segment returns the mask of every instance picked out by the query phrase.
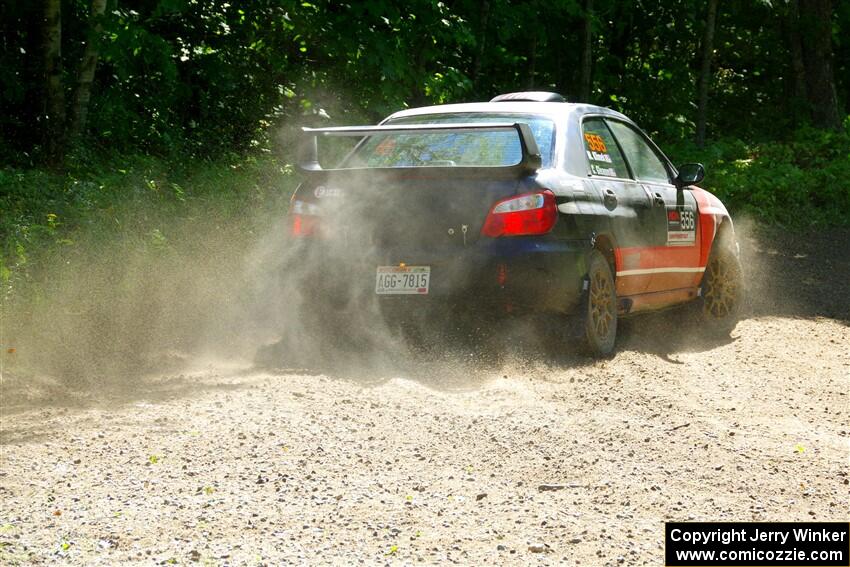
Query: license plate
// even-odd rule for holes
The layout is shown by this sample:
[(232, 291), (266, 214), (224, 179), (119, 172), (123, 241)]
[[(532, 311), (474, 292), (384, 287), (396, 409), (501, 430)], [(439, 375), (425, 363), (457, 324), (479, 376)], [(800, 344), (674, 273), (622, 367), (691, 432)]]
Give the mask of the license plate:
[(429, 293), (430, 273), (430, 266), (377, 266), (375, 294), (415, 294), (424, 295)]

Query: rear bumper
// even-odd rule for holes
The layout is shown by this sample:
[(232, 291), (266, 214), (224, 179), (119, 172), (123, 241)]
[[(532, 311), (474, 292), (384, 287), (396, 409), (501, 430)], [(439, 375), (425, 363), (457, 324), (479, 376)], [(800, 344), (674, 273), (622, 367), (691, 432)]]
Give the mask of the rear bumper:
[[(301, 278), (300, 286), (312, 299), (327, 305), (349, 305), (353, 302), (377, 302), (383, 311), (441, 308), (471, 310), (486, 309), (499, 312), (569, 311), (578, 303), (586, 271), (585, 260), (590, 242), (534, 237), (512, 238), (482, 239), (466, 247), (423, 250), (384, 250), (377, 252), (347, 255), (336, 249), (315, 242), (298, 257), (304, 260), (298, 271)], [(375, 293), (376, 267), (401, 264), (412, 266), (431, 266), (429, 291), (427, 295), (379, 295)]]

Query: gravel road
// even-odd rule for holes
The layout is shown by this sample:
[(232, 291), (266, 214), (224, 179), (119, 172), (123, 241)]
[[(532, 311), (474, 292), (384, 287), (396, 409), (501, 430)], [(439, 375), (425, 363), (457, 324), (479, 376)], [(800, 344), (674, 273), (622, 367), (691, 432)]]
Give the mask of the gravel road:
[[(612, 360), (593, 361), (571, 351), (554, 356), (524, 352), (496, 363), (482, 363), (462, 351), (430, 359), (410, 359), (317, 371), (261, 370), (231, 361), (204, 362), (178, 372), (146, 376), (84, 392), (16, 383), (16, 376), (5, 376), (0, 449), (0, 564), (208, 564), (212, 565), (311, 564), (483, 564), (661, 565), (665, 520), (845, 521), (850, 516), (848, 387), (850, 383), (850, 262), (825, 235), (805, 239), (777, 234), (768, 248), (747, 240), (754, 300), (748, 316), (726, 340), (705, 341), (678, 326), (675, 312), (631, 321)], [(845, 252), (850, 235), (841, 233)]]

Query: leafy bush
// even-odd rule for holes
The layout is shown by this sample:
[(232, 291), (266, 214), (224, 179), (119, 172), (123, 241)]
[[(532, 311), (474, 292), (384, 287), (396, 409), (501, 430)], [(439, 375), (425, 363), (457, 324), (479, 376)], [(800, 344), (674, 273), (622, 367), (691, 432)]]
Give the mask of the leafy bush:
[(36, 169), (0, 169), (0, 273), (5, 295), (26, 282), (43, 282), (50, 278), (52, 262), (79, 254), (101, 243), (123, 242), (128, 248), (158, 247), (175, 229), (191, 230), (194, 225), (214, 223), (236, 218), (257, 219), (259, 210), (272, 215), (283, 207), (295, 183), (292, 169), (269, 157), (246, 157), (210, 162), (194, 160), (167, 162), (151, 156), (102, 155), (96, 158), (69, 160), (67, 172), (57, 173)]
[(788, 141), (774, 141), (749, 144), (737, 139), (725, 139), (702, 149), (687, 143), (672, 144), (670, 154), (676, 163), (695, 161), (705, 163), (707, 174), (704, 186), (719, 196), (733, 212), (743, 212), (763, 221), (799, 228), (815, 225), (850, 226), (850, 135), (807, 128), (797, 131)]
[[(0, 243), (0, 281), (10, 286), (14, 281), (31, 280), (38, 274), (46, 277), (45, 259), (53, 253), (73, 254), (79, 238), (109, 241), (123, 238), (145, 246), (154, 245), (159, 237), (166, 238), (175, 218), (196, 222), (235, 217), (256, 218), (257, 208), (267, 208), (287, 198), (296, 181), (290, 166), (283, 166), (272, 157), (232, 157), (212, 162), (197, 160), (167, 160), (150, 156), (90, 155), (79, 149), (63, 174), (37, 169), (0, 168)], [(735, 139), (724, 139), (701, 149), (688, 142), (665, 144), (674, 162), (700, 161), (706, 165), (707, 177), (704, 186), (719, 196), (734, 213), (744, 213), (764, 221), (799, 228), (814, 225), (850, 225), (850, 134), (801, 128), (790, 140), (750, 143)]]

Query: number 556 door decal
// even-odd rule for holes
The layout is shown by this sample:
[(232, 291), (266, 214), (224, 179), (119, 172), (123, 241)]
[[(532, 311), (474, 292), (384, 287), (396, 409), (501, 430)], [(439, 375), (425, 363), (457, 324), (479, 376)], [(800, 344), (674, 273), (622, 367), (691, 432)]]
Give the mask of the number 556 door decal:
[(695, 238), (697, 219), (696, 211), (690, 207), (667, 207), (667, 245), (670, 246), (682, 245), (691, 246), (695, 244)]

